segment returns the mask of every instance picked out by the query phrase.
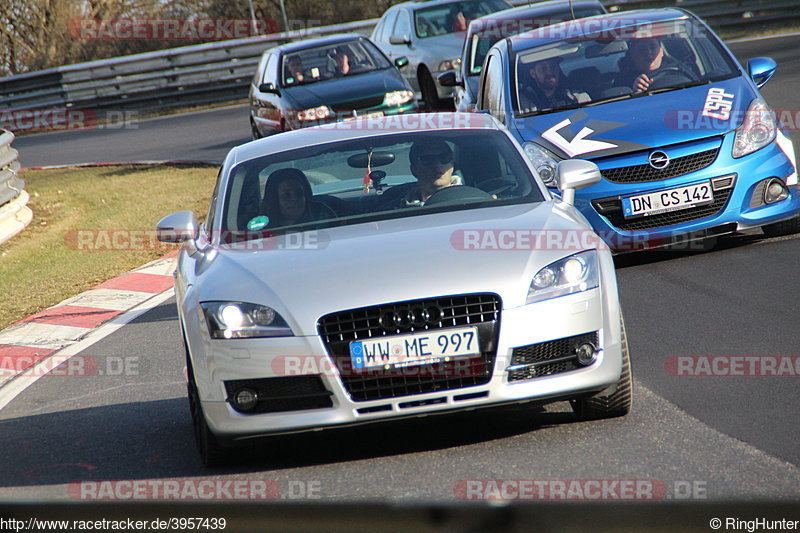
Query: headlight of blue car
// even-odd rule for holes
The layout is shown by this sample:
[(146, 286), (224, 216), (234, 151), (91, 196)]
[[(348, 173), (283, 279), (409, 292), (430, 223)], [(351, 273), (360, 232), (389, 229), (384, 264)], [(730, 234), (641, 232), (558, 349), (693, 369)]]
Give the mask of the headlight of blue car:
[(572, 255), (552, 263), (538, 271), (531, 282), (526, 303), (528, 304), (588, 290), (598, 287), (599, 281), (599, 270), (597, 254), (596, 250), (591, 250)]
[(240, 302), (221, 302), (213, 301), (201, 303), (211, 338), (220, 339), (292, 336), (293, 332), (281, 315), (271, 308), (262, 305)]
[(532, 142), (526, 142), (523, 147), (526, 154), (541, 178), (547, 187), (556, 187), (556, 169), (558, 164), (558, 160), (551, 152), (540, 146)]
[(774, 112), (762, 98), (756, 98), (750, 105), (741, 126), (736, 130), (732, 155), (735, 159), (749, 154), (771, 143), (776, 138), (777, 126)]

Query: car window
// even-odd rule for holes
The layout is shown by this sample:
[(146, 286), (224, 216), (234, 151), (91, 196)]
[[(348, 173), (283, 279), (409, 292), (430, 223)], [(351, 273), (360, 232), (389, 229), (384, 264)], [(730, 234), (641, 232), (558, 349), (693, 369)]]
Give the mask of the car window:
[(383, 22), (383, 26), (380, 28), (379, 32), (376, 32), (376, 40), (382, 42), (387, 42), (392, 32), (399, 10), (396, 10), (388, 14), (387, 14)]
[[(519, 50), (512, 56), (514, 75), (512, 86), (515, 93), (514, 112), (519, 116), (528, 116), (614, 100), (679, 89), (725, 79), (738, 75), (738, 71), (734, 63), (724, 51), (717, 37), (691, 18), (622, 28), (614, 32), (606, 31), (599, 35), (573, 33), (572, 37)], [(637, 86), (637, 79), (642, 73), (648, 76), (648, 86), (644, 89)]]
[(253, 78), (252, 83), (257, 88), (262, 82), (265, 70), (266, 64), (271, 54), (265, 54), (261, 59), (258, 66), (255, 74)]
[[(386, 134), (365, 139), (343, 141), (273, 154), (241, 163), (232, 169), (227, 184), (222, 228), (234, 240), (252, 238), (248, 232), (264, 230), (278, 232), (291, 228), (324, 227), (395, 218), (413, 217), (437, 212), (543, 201), (542, 194), (523, 158), (511, 139), (502, 132), (482, 130), (449, 130), (445, 132)], [(423, 183), (432, 184), (436, 180), (434, 188), (425, 188), (430, 194), (423, 194)], [(412, 164), (412, 152), (422, 155)], [(368, 189), (364, 184), (367, 174), (371, 177)]]
[[(282, 61), (282, 86), (286, 87), (317, 82), (344, 75), (355, 75), (387, 68), (391, 66), (384, 55), (369, 41), (365, 39), (361, 39), (320, 46), (307, 48), (284, 54)], [(347, 70), (342, 70), (342, 62), (338, 59), (346, 55)]]
[(274, 54), (269, 54), (267, 61), (265, 65), (264, 72), (260, 83), (274, 83), (276, 78), (275, 73), (275, 65), (278, 57)]
[[(546, 26), (566, 21), (573, 18), (568, 6), (562, 11), (551, 11), (545, 16), (537, 15), (535, 10), (525, 17), (502, 20), (491, 18), (481, 23), (477, 29), (473, 29), (467, 40), (468, 75), (473, 76), (479, 75), (485, 58), (488, 51), (498, 40)], [(599, 7), (584, 6), (575, 8), (575, 18), (582, 18), (606, 13)]]
[(408, 13), (405, 11), (400, 11), (394, 28), (391, 34), (394, 35), (406, 35), (411, 36), (411, 26)]
[(502, 68), (501, 64), (497, 57), (492, 57), (488, 62), (485, 76), (484, 87), (484, 104), (486, 109), (501, 122), (505, 122), (505, 103), (503, 97), (503, 84)]
[(465, 32), (471, 20), (501, 10), (511, 7), (502, 0), (464, 0), (457, 2), (448, 3), (414, 10), (414, 23), (417, 37), (424, 38), (452, 33), (460, 31)]

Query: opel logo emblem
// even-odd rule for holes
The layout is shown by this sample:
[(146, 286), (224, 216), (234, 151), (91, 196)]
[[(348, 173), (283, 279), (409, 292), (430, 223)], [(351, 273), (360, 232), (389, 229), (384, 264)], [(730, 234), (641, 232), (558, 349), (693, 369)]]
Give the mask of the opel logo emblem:
[(657, 170), (661, 170), (666, 168), (670, 164), (670, 159), (667, 154), (662, 151), (653, 151), (649, 156), (649, 162), (650, 166)]
[(417, 305), (409, 307), (402, 307), (384, 311), (379, 318), (379, 322), (382, 328), (387, 331), (399, 330), (408, 330), (412, 327), (420, 329), (428, 327), (434, 327), (439, 325), (444, 315), (443, 311), (439, 306), (433, 305)]

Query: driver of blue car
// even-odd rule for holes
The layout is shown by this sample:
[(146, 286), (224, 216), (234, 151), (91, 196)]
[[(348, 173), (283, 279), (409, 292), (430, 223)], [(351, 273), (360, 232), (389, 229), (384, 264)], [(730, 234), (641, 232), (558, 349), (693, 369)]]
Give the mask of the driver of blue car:
[(666, 54), (662, 42), (656, 38), (636, 38), (628, 41), (628, 53), (622, 61), (621, 69), (615, 80), (614, 85), (631, 87), (635, 93), (648, 90), (656, 77), (672, 71), (678, 76), (691, 79), (692, 77), (680, 62)]

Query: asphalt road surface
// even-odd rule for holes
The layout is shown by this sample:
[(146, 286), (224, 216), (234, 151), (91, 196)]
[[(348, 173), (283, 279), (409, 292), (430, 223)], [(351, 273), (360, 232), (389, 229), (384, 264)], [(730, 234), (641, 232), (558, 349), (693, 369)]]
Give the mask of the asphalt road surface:
[[(799, 355), (800, 279), (797, 274), (800, 238), (766, 239), (753, 235), (722, 241), (706, 253), (655, 252), (617, 257), (620, 292), (631, 346), (636, 392), (635, 408), (627, 418), (595, 422), (576, 422), (565, 403), (551, 405), (545, 412), (524, 408), (481, 411), (266, 440), (241, 452), (237, 464), (216, 471), (203, 468), (195, 452), (185, 390), (183, 354), (173, 300), (169, 300), (80, 354), (95, 358), (104, 374), (85, 377), (50, 376), (42, 378), (0, 412), (0, 500), (75, 500), (75, 480), (268, 480), (279, 485), (283, 498), (305, 500), (422, 502), (453, 501), (460, 482), (479, 479), (600, 480), (655, 480), (665, 489), (664, 499), (692, 498), (711, 500), (800, 500), (800, 446), (798, 377), (691, 377), (674, 375), (668, 363), (676, 356), (742, 356), (761, 357)], [(16, 142), (26, 166), (96, 157), (99, 144), (105, 146), (103, 159), (219, 159), (228, 147), (247, 139), (246, 111), (232, 109), (147, 122), (139, 129), (114, 133), (86, 132), (29, 137)], [(732, 48), (742, 57), (770, 55), (779, 62), (779, 72), (763, 91), (775, 108), (798, 108), (799, 36), (738, 44)], [(128, 375), (117, 375), (120, 361), (135, 362)]]

